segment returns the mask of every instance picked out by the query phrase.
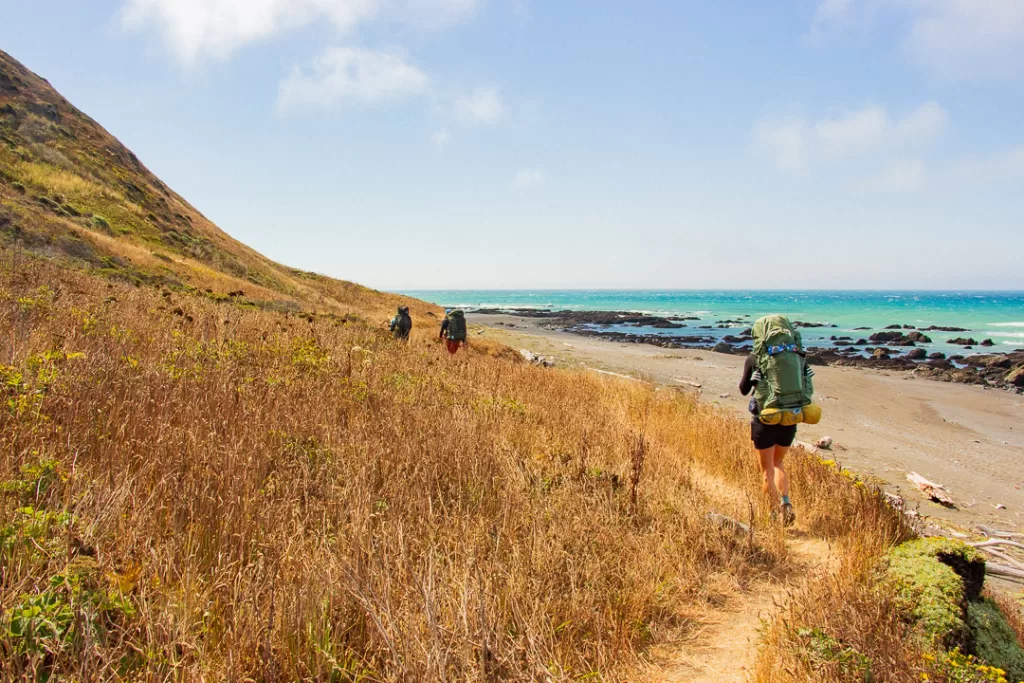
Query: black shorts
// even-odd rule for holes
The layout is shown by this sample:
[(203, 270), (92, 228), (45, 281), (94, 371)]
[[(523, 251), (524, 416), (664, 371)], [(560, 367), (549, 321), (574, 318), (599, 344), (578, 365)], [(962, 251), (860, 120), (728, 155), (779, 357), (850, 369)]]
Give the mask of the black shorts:
[(795, 440), (797, 429), (796, 425), (785, 426), (781, 425), (767, 425), (754, 418), (751, 423), (751, 438), (756, 449), (761, 450), (778, 446), (790, 448)]

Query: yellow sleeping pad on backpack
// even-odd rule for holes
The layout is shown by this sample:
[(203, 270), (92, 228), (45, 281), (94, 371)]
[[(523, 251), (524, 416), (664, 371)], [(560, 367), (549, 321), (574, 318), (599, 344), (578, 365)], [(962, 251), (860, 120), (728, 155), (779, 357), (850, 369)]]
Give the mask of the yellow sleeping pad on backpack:
[(801, 423), (808, 424), (817, 424), (821, 419), (822, 411), (820, 406), (812, 403), (802, 408), (786, 409), (766, 409), (760, 413), (759, 419), (763, 424), (770, 425), (793, 426)]

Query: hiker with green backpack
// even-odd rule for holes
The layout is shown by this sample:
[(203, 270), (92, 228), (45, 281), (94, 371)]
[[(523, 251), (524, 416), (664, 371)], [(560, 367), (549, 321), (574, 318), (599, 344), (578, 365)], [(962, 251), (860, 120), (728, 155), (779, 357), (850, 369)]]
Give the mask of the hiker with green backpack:
[(784, 458), (795, 439), (798, 423), (816, 424), (821, 418), (821, 408), (812, 402), (814, 373), (808, 364), (800, 333), (784, 315), (770, 315), (758, 319), (752, 327), (753, 351), (746, 360), (739, 388), (744, 396), (754, 391), (749, 407), (753, 416), (751, 424), (751, 438), (758, 453), (764, 478), (762, 488), (773, 509), (780, 506), (785, 524), (790, 525), (796, 520), (789, 494), (789, 481), (784, 466)]
[(441, 326), (439, 338), (446, 342), (447, 349), (450, 354), (456, 354), (460, 347), (468, 344), (468, 337), (467, 326), (465, 316), (463, 311), (456, 309), (446, 309), (446, 314)]

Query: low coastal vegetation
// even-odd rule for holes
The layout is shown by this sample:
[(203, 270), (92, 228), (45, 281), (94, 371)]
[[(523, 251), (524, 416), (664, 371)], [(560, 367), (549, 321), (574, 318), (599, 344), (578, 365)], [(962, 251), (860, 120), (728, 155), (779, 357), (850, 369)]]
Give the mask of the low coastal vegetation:
[[(126, 285), (34, 260), (12, 269), (9, 250), (0, 280), (3, 374), (0, 603), (5, 606), (0, 654), (17, 675), (35, 680), (57, 675), (110, 680), (135, 677), (363, 680), (621, 680), (637, 670), (649, 646), (689, 634), (709, 610), (762, 578), (792, 576), (784, 531), (762, 516), (755, 468), (741, 421), (685, 396), (641, 383), (530, 366), (499, 346), (473, 345), (468, 356), (449, 358), (421, 330), (408, 345), (392, 341), (381, 326), (325, 315), (259, 309), (240, 300)], [(833, 672), (819, 680), (921, 680), (985, 680), (942, 677), (932, 634), (948, 615), (923, 618), (898, 582), (880, 580), (890, 548), (913, 534), (880, 495), (830, 461), (797, 456), (791, 469), (806, 534), (832, 542), (838, 567), (792, 598), (788, 613), (767, 632), (760, 680), (807, 680), (808, 671)], [(706, 514), (713, 511), (753, 525), (748, 536)]]

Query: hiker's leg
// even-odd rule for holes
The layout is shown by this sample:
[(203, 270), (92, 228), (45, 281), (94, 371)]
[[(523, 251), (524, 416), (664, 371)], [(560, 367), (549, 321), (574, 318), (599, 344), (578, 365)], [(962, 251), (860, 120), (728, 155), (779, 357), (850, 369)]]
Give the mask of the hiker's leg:
[(775, 462), (775, 446), (764, 449), (758, 449), (759, 458), (763, 476), (762, 488), (763, 492), (773, 507), (778, 506), (778, 490), (776, 485)]
[(790, 492), (788, 476), (784, 467), (784, 458), (789, 449), (788, 447), (780, 446), (774, 446), (773, 463), (775, 475), (775, 482), (778, 493), (782, 496), (788, 497)]

